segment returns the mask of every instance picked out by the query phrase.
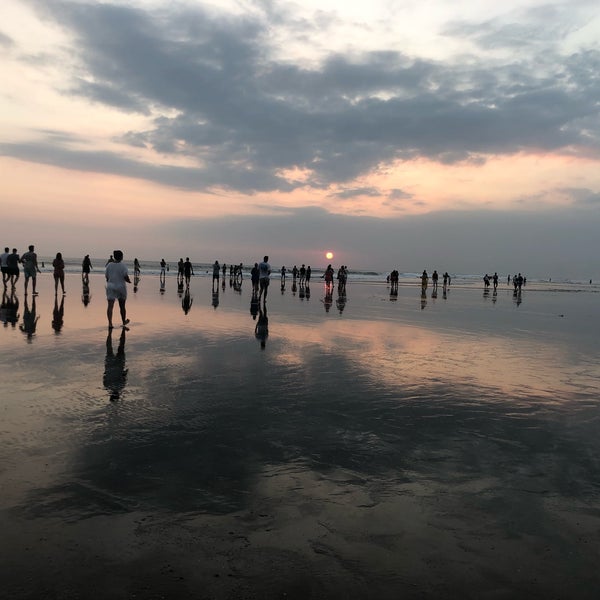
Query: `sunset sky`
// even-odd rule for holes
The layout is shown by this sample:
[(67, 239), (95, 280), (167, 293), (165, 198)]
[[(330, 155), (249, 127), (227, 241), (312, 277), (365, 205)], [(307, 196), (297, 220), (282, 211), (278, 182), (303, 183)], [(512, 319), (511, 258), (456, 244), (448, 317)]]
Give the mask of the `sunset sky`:
[(198, 262), (250, 262), (269, 254), (274, 265), (301, 263), (323, 266), (326, 250), (334, 253), (333, 262), (359, 269), (437, 270), (464, 273), (523, 271), (533, 277), (600, 278), (600, 8), (597, 0), (520, 1), (458, 0), (281, 1), (3, 0), (0, 9), (0, 128), (0, 162), (3, 247), (35, 245), (42, 255), (105, 256), (115, 248), (146, 259), (189, 257)]

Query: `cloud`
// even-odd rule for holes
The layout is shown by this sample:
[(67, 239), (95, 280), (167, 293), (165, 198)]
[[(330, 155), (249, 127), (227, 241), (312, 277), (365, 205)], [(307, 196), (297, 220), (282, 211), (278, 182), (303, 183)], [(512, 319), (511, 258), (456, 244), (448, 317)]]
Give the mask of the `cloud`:
[(14, 40), (11, 37), (4, 33), (0, 31), (0, 46), (1, 46), (8, 49), (8, 48), (12, 48), (15, 44)]
[[(229, 188), (243, 193), (350, 184), (353, 180), (393, 161), (424, 157), (447, 164), (463, 161), (484, 162), (487, 156), (540, 150), (590, 154), (598, 152), (599, 80), (594, 74), (600, 64), (600, 53), (592, 49), (562, 57), (554, 40), (557, 29), (541, 30), (539, 18), (527, 12), (528, 21), (517, 27), (494, 21), (475, 26), (457, 22), (445, 29), (448, 35), (467, 35), (485, 47), (511, 47), (521, 39), (546, 35), (543, 51), (534, 44), (516, 55), (491, 60), (475, 54), (443, 62), (409, 56), (397, 50), (334, 52), (312, 65), (281, 58), (270, 42), (273, 29), (284, 26), (300, 37), (304, 27), (307, 34), (315, 25), (271, 4), (242, 14), (225, 14), (197, 5), (175, 5), (168, 8), (137, 8), (111, 3), (37, 2), (40, 12), (64, 28), (72, 38), (76, 62), (68, 93), (101, 105), (151, 116), (148, 129), (124, 131), (120, 139), (124, 149), (121, 155), (83, 151), (76, 156), (59, 144), (52, 158), (44, 140), (30, 140), (30, 144), (4, 145), (4, 152), (29, 160), (138, 177), (189, 189)], [(198, 162), (197, 168), (144, 165), (127, 157), (127, 146), (149, 148), (168, 157), (184, 156)], [(299, 182), (278, 175), (294, 168), (310, 174)]]

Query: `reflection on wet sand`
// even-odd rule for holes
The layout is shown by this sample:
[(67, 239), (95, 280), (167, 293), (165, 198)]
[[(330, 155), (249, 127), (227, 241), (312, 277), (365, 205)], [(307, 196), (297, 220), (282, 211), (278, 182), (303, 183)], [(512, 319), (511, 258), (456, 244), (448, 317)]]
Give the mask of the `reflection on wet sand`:
[[(14, 359), (3, 416), (6, 443), (0, 445), (3, 495), (0, 516), (6, 571), (2, 589), (8, 598), (75, 597), (97, 599), (155, 596), (237, 598), (430, 598), (529, 597), (596, 598), (600, 583), (598, 570), (600, 515), (596, 482), (600, 480), (597, 392), (600, 374), (595, 326), (596, 304), (580, 296), (527, 313), (536, 300), (528, 289), (528, 301), (517, 310), (509, 290), (492, 306), (477, 289), (469, 297), (456, 288), (449, 303), (432, 302), (421, 312), (415, 287), (403, 291), (396, 302), (389, 302), (387, 288), (350, 287), (352, 301), (341, 317), (289, 294), (269, 296), (269, 313), (276, 321), (276, 336), (256, 329), (268, 311), (251, 297), (224, 292), (217, 314), (207, 300), (211, 281), (194, 283), (194, 291), (204, 300), (186, 315), (174, 288), (161, 297), (152, 290), (132, 298), (133, 330), (108, 335), (103, 365), (105, 316), (99, 305), (97, 322), (74, 296), (82, 325), (73, 304), (67, 307), (69, 326), (57, 340), (45, 321), (32, 348), (7, 326), (0, 339)], [(30, 370), (32, 350), (44, 358)], [(264, 339), (270, 344), (264, 353), (255, 346)]]
[(52, 323), (52, 327), (56, 334), (60, 333), (64, 324), (64, 305), (65, 299), (64, 294), (60, 300), (60, 304), (57, 295), (55, 295), (54, 301), (54, 305)]
[(113, 329), (109, 329), (106, 341), (106, 353), (103, 380), (103, 386), (108, 391), (110, 400), (115, 401), (121, 399), (123, 391), (127, 382), (128, 370), (126, 366), (125, 347), (127, 329), (124, 326), (121, 330), (117, 352), (115, 353), (113, 349)]
[(24, 305), (23, 320), (22, 324), (19, 327), (22, 332), (27, 336), (27, 340), (31, 341), (34, 335), (36, 334), (37, 324), (40, 317), (37, 315), (36, 304), (36, 295), (32, 296), (31, 309), (29, 305), (28, 296), (25, 295)]

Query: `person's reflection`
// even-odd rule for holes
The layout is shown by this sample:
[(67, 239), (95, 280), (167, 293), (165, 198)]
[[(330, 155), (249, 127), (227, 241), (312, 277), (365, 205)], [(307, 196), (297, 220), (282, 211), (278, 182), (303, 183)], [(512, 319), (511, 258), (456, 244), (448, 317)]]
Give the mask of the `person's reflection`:
[(4, 315), (3, 319), (4, 325), (6, 328), (10, 323), (13, 328), (15, 328), (20, 316), (18, 311), (19, 309), (19, 301), (14, 289), (11, 292), (9, 297), (7, 290), (5, 288), (3, 295), (3, 299)]
[(91, 300), (90, 288), (89, 283), (89, 276), (86, 272), (82, 276), (82, 297), (81, 297), (83, 305), (86, 307), (88, 306)]
[(341, 315), (346, 305), (347, 299), (346, 290), (346, 286), (341, 286), (341, 284), (338, 288), (338, 296), (336, 300), (336, 307)]
[(219, 289), (217, 285), (216, 290), (217, 291), (213, 290), (212, 295), (212, 305), (215, 310), (216, 310), (219, 305)]
[(134, 274), (133, 285), (133, 289), (134, 293), (137, 293), (139, 285), (140, 280), (140, 276), (136, 271), (136, 274)]
[(125, 348), (126, 334), (127, 329), (122, 327), (118, 348), (116, 354), (114, 353), (112, 339), (112, 335), (113, 329), (109, 330), (106, 342), (106, 347), (105, 368), (103, 378), (103, 385), (109, 394), (110, 401), (115, 401), (120, 399), (127, 381), (128, 370), (126, 367)]
[(522, 300), (522, 293), (520, 288), (515, 288), (513, 295), (513, 300), (516, 304), (518, 306), (521, 304)]
[(295, 296), (297, 291), (297, 285), (295, 277), (293, 280), (292, 287), (292, 292), (293, 296)]
[(23, 323), (19, 327), (22, 332), (27, 336), (28, 341), (31, 341), (36, 332), (37, 323), (39, 318), (36, 313), (36, 296), (32, 296), (32, 302), (31, 309), (29, 308), (28, 297), (25, 295), (23, 319)]
[(286, 287), (286, 283), (285, 279), (282, 279), (280, 288), (281, 290), (281, 294), (284, 295)]
[(166, 282), (165, 277), (165, 273), (162, 269), (159, 277), (160, 289), (160, 293), (161, 295), (165, 293)]
[(250, 309), (250, 313), (252, 316), (253, 320), (256, 320), (259, 310), (259, 303), (260, 303), (258, 295), (255, 290), (253, 290), (251, 298)]
[(328, 285), (326, 282), (325, 287), (325, 295), (323, 301), (324, 307), (326, 312), (329, 312), (331, 307), (333, 303), (333, 285)]
[(422, 290), (421, 294), (421, 298), (420, 302), (421, 310), (424, 310), (426, 307), (427, 303), (427, 299), (426, 288), (423, 287)]
[(498, 289), (494, 288), (492, 296), (492, 302), (495, 304), (497, 301), (497, 290)]
[(193, 303), (193, 299), (191, 296), (189, 287), (185, 289), (182, 300), (182, 308), (186, 316), (189, 312)]
[(53, 311), (52, 327), (56, 334), (60, 334), (62, 328), (64, 323), (64, 303), (65, 297), (62, 295), (59, 306), (58, 298), (55, 294), (54, 310)]
[[(446, 300), (447, 298), (448, 293), (448, 289), (446, 283), (444, 283), (442, 293), (443, 291), (443, 299)], [(444, 282), (446, 279), (447, 278), (444, 278)]]
[(256, 339), (260, 341), (261, 350), (266, 347), (266, 341), (269, 333), (268, 330), (268, 325), (267, 308), (265, 303), (261, 306), (260, 301), (258, 304), (258, 317), (257, 322), (255, 328), (255, 335)]

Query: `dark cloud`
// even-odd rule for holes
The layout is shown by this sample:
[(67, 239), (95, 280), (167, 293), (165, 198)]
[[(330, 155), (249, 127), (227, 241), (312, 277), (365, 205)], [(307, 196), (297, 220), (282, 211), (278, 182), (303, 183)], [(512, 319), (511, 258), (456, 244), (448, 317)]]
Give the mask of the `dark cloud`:
[[(447, 164), (467, 160), (481, 162), (489, 155), (531, 151), (597, 152), (600, 147), (598, 132), (600, 53), (594, 50), (562, 57), (555, 48), (557, 31), (543, 29), (534, 14), (522, 25), (491, 22), (470, 26), (456, 23), (445, 33), (469, 37), (484, 47), (512, 47), (527, 38), (531, 43), (512, 59), (490, 61), (474, 55), (457, 62), (439, 62), (410, 57), (395, 51), (362, 52), (352, 55), (330, 54), (315, 68), (276, 59), (270, 51), (270, 28), (282, 22), (299, 36), (316, 24), (298, 20), (268, 3), (250, 16), (223, 16), (195, 5), (153, 10), (106, 4), (61, 2), (39, 3), (39, 8), (73, 37), (80, 66), (71, 83), (71, 93), (125, 111), (156, 115), (148, 130), (124, 132), (120, 141), (168, 155), (182, 155), (197, 160), (202, 169), (141, 165), (121, 156), (93, 153), (73, 155), (59, 147), (53, 160), (73, 169), (96, 163), (93, 169), (148, 178), (168, 185), (203, 190), (219, 187), (247, 193), (271, 190), (284, 190), (307, 185), (319, 188), (346, 183), (389, 162), (421, 156)], [(285, 181), (278, 173), (295, 167), (312, 172), (309, 181)], [(47, 155), (47, 147), (30, 144), (29, 161)], [(22, 145), (11, 147), (25, 158), (28, 150)], [(532, 41), (544, 39), (539, 48)]]
[(15, 44), (14, 40), (11, 37), (4, 33), (0, 31), (0, 46), (4, 47), (5, 48), (10, 48), (14, 46)]

